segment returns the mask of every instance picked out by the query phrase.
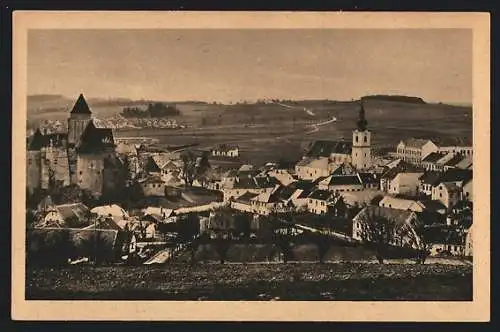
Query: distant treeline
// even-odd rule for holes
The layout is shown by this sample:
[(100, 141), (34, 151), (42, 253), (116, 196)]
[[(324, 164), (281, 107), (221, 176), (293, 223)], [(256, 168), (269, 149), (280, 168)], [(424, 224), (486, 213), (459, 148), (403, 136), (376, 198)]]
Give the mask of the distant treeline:
[(174, 106), (159, 102), (149, 103), (145, 110), (139, 107), (126, 107), (122, 109), (121, 115), (128, 118), (134, 117), (138, 118), (153, 117), (161, 117), (178, 116), (181, 114), (179, 109)]
[(407, 96), (391, 95), (368, 95), (370, 96), (365, 96), (360, 99), (365, 100), (379, 100), (386, 101), (401, 102), (408, 103), (421, 104), (425, 104), (425, 102), (422, 98), (418, 97)]

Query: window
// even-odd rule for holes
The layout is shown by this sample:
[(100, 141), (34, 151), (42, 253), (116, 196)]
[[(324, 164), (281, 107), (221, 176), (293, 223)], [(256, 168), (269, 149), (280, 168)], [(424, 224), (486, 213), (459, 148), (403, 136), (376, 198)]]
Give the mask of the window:
[(367, 143), (367, 136), (364, 136), (364, 142)]
[(81, 172), (80, 170), (79, 175), (82, 175), (82, 171)]
[(356, 144), (358, 141), (358, 136), (356, 134), (355, 139)]

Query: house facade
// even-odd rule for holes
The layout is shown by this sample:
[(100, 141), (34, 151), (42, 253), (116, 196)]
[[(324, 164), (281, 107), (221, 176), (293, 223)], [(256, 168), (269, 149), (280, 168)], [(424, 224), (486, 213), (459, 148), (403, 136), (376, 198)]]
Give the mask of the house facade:
[(410, 196), (416, 196), (419, 191), (419, 179), (423, 174), (423, 172), (401, 172), (396, 175), (389, 183), (388, 188), (388, 193), (393, 194), (405, 195)]
[(398, 158), (402, 159), (404, 161), (419, 165), (421, 164), (423, 159), (431, 153), (438, 151), (438, 146), (430, 140), (424, 139), (419, 139), (411, 138), (409, 139), (400, 141), (400, 142), (397, 146), (396, 154)]

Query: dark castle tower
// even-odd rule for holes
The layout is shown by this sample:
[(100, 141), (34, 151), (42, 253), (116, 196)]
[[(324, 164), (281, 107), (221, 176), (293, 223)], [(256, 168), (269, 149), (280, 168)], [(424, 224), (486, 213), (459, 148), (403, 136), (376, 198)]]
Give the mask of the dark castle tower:
[(88, 124), (91, 120), (92, 114), (83, 94), (80, 94), (76, 102), (73, 107), (68, 120), (68, 144), (71, 146), (77, 146), (84, 131)]

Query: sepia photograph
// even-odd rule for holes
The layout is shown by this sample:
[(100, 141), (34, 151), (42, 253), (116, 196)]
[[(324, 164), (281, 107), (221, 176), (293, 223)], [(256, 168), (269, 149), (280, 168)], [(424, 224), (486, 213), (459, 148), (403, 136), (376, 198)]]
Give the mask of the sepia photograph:
[[(394, 309), (404, 303), (474, 303), (478, 261), (488, 269), (487, 237), (489, 230), (489, 211), (477, 212), (478, 205), (489, 204), (489, 187), (478, 186), (478, 144), (483, 146), (482, 158), (489, 164), (489, 95), (478, 103), (478, 81), (474, 71), (476, 31), (457, 20), (443, 18), (444, 26), (416, 25), (415, 15), (399, 25), (394, 12), (394, 25), (377, 28), (361, 13), (333, 16), (314, 27), (311, 19), (293, 21), (294, 14), (272, 16), (284, 24), (257, 26), (264, 14), (231, 13), (233, 19), (219, 26), (195, 25), (196, 14), (169, 14), (180, 23), (163, 24), (158, 12), (144, 25), (116, 17), (118, 24), (105, 27), (105, 15), (95, 14), (96, 25), (86, 25), (93, 16), (87, 13), (78, 24), (64, 24), (64, 16), (54, 16), (53, 25), (23, 29), (22, 83), (13, 85), (18, 117), (16, 154), (23, 160), (16, 164), (18, 204), (15, 234), (21, 235), (12, 243), (23, 267), (19, 289), (23, 301), (71, 302), (156, 303), (165, 301), (206, 303), (208, 311), (214, 301), (248, 303), (278, 302), (331, 303), (348, 300), (351, 304), (396, 302)], [(79, 22), (75, 12), (67, 20)], [(238, 27), (238, 14), (245, 18)]]

